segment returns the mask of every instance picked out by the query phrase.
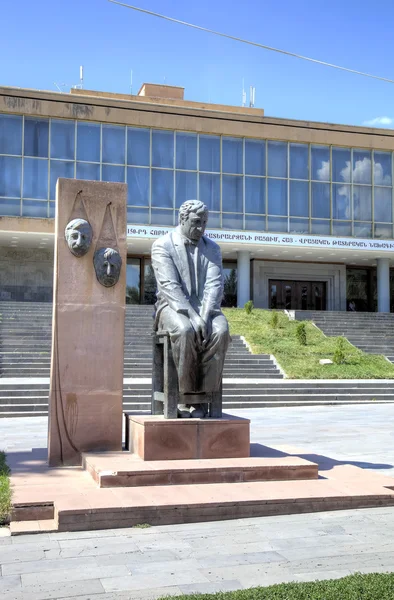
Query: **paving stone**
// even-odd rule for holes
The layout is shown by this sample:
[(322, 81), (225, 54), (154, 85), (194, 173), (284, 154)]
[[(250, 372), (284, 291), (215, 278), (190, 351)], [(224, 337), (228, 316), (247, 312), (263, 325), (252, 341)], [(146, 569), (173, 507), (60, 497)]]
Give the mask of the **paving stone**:
[(146, 590), (139, 590), (135, 591), (131, 590), (124, 592), (110, 592), (102, 594), (94, 595), (92, 599), (92, 595), (74, 596), (65, 598), (62, 600), (151, 600), (156, 600), (155, 599), (173, 595), (176, 596), (181, 594), (181, 590), (180, 587), (174, 586), (167, 586), (167, 587), (144, 589)]
[(92, 600), (96, 600), (96, 594), (101, 594), (104, 590), (99, 580), (93, 580), (84, 581), (37, 585), (28, 587), (30, 589), (19, 592), (11, 592), (1, 596), (1, 600), (59, 600), (68, 597), (79, 598), (84, 595)]
[(4, 576), (0, 577), (0, 590), (1, 598), (3, 598), (3, 594), (10, 592), (21, 590), (21, 577), (18, 575), (11, 575), (9, 576)]
[(151, 552), (140, 552), (142, 551), (110, 555), (96, 556), (95, 559), (96, 563), (100, 565), (112, 565), (123, 564), (127, 565), (132, 569), (134, 565), (138, 564), (159, 563), (158, 567), (160, 570), (162, 562), (177, 560), (177, 555), (169, 550), (158, 550)]
[(78, 556), (78, 557), (66, 559), (49, 560), (47, 559), (36, 561), (14, 563), (12, 564), (3, 564), (2, 569), (3, 575), (25, 574), (30, 573), (42, 573), (50, 571), (56, 571), (66, 569), (72, 569), (76, 567), (80, 567), (90, 565), (96, 565), (96, 562), (94, 558), (87, 558)]
[(72, 569), (61, 569), (42, 572), (21, 574), (22, 588), (33, 586), (67, 582), (80, 581), (103, 578), (107, 577), (120, 578), (130, 574), (130, 569), (125, 565), (115, 565), (105, 566), (92, 564), (90, 565), (75, 567)]
[(8, 564), (29, 562), (33, 561), (37, 561), (45, 559), (45, 554), (44, 550), (31, 548), (25, 551), (23, 548), (17, 548), (10, 546), (6, 546), (4, 547), (0, 547), (0, 565), (4, 566)]
[(244, 553), (230, 555), (226, 554), (221, 554), (211, 555), (198, 559), (198, 565), (206, 569), (235, 565), (252, 564), (259, 564), (279, 562), (287, 562), (285, 556), (273, 551), (266, 552)]
[(106, 591), (142, 590), (151, 588), (154, 586), (164, 587), (165, 586), (178, 586), (186, 584), (205, 582), (210, 581), (200, 570), (186, 571), (177, 570), (171, 573), (167, 572), (151, 573), (132, 576), (119, 577), (101, 578), (102, 585)]
[(228, 581), (214, 582), (183, 585), (179, 586), (182, 594), (212, 594), (220, 592), (226, 592), (238, 590), (242, 588), (240, 581), (234, 580), (230, 580)]

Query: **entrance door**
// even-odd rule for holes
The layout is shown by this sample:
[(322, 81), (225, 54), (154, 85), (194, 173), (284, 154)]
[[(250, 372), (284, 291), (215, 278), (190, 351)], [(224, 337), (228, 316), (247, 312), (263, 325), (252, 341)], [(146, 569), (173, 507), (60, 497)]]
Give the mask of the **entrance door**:
[(271, 309), (304, 310), (326, 310), (326, 282), (293, 281), (269, 280), (269, 305)]

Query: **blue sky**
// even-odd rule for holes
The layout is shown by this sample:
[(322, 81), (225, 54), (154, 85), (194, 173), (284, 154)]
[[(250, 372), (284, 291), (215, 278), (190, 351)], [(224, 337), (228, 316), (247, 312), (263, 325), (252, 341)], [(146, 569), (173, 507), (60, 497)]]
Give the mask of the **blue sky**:
[[(130, 90), (130, 70), (133, 69), (133, 88), (135, 93), (143, 81), (185, 86), (185, 99), (240, 105), (243, 77), (247, 90), (252, 83), (256, 88), (256, 107), (263, 107), (269, 116), (353, 124), (361, 124), (386, 117), (385, 126), (394, 126), (394, 85), (338, 71), (217, 37), (114, 5), (105, 0), (2, 0), (2, 55), (0, 63), (0, 85), (56, 90), (54, 83), (78, 84), (80, 63), (85, 67), (85, 88), (126, 93)], [(196, 2), (177, 0), (130, 0), (137, 6), (265, 44), (394, 79), (394, 37), (391, 29), (394, 18), (394, 1), (386, 0), (373, 4), (364, 0), (331, 0), (325, 3), (314, 0), (200, 0)]]

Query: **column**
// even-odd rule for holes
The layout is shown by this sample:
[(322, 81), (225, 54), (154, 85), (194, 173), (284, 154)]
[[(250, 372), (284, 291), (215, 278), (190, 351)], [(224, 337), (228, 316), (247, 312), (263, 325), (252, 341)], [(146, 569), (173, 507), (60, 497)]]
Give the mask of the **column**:
[(388, 258), (377, 258), (377, 284), (378, 306), (378, 312), (390, 312), (390, 264)]
[(237, 256), (237, 307), (244, 307), (245, 303), (251, 299), (250, 296), (250, 252), (246, 251), (238, 251)]

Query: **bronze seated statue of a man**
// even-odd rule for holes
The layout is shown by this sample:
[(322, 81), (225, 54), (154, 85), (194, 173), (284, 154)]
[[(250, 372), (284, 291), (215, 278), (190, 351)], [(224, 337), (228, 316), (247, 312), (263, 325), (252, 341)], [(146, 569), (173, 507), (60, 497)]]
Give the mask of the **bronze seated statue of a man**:
[(217, 392), (221, 389), (223, 365), (230, 338), (227, 320), (221, 311), (221, 303), (223, 295), (223, 274), (221, 252), (217, 244), (204, 235), (208, 219), (208, 209), (200, 200), (185, 201), (179, 209), (179, 225), (175, 230), (156, 240), (152, 248), (152, 264), (155, 272), (158, 290), (157, 295), (155, 328), (161, 330), (165, 330), (169, 333), (173, 356), (179, 378), (179, 390), (181, 403), (178, 408), (178, 416), (200, 418), (206, 415), (204, 396)]

